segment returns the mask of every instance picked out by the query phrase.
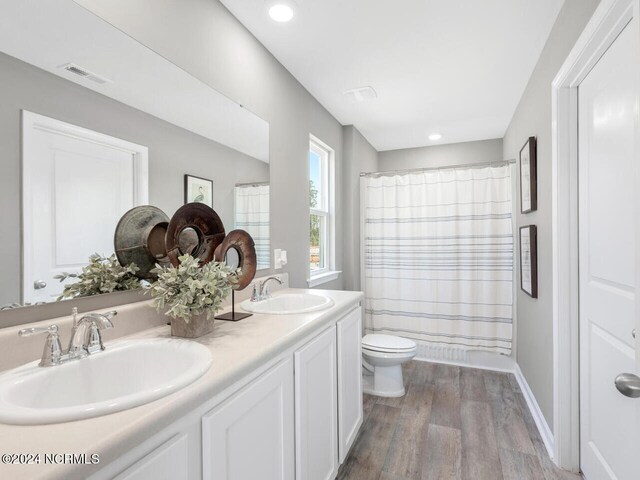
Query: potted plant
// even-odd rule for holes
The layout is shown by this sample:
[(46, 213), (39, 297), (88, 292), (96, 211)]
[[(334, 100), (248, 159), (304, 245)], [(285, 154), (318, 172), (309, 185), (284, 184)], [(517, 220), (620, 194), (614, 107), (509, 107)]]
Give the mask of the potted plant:
[(153, 303), (158, 311), (163, 311), (172, 318), (171, 325), (171, 332), (174, 336), (194, 338), (210, 333), (213, 329), (214, 315), (221, 307), (223, 301), (231, 292), (232, 286), (236, 281), (236, 270), (220, 262), (210, 262), (201, 266), (198, 259), (187, 254), (179, 257), (180, 265), (176, 267), (171, 266), (167, 267), (157, 266), (152, 272), (157, 274), (157, 280), (149, 286), (148, 290), (153, 298)]
[(88, 265), (82, 268), (81, 273), (77, 274), (64, 272), (53, 277), (61, 282), (73, 278), (78, 278), (77, 282), (65, 285), (62, 295), (56, 299), (59, 301), (68, 298), (82, 297), (137, 289), (141, 287), (140, 279), (135, 276), (139, 269), (134, 263), (124, 266), (120, 265), (115, 255), (104, 257), (96, 253), (90, 256)]

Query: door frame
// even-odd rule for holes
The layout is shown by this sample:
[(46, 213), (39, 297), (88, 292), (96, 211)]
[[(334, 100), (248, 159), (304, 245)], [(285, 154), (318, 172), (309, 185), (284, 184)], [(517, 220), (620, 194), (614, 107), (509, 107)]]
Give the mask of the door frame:
[(640, 35), (638, 16), (640, 0), (602, 0), (560, 69), (552, 84), (552, 218), (553, 284), (553, 405), (554, 461), (559, 467), (576, 472), (580, 471), (579, 362), (579, 294), (578, 217), (578, 86), (628, 23)]
[(31, 274), (33, 262), (30, 249), (24, 247), (30, 244), (33, 235), (30, 223), (26, 220), (26, 213), (33, 210), (32, 199), (32, 187), (29, 174), (33, 167), (33, 154), (32, 149), (34, 132), (38, 130), (78, 139), (120, 150), (133, 156), (134, 205), (145, 205), (149, 203), (148, 147), (140, 145), (108, 135), (25, 110), (22, 110), (22, 162), (21, 167), (22, 185), (22, 209), (21, 213), (22, 223), (21, 237), (22, 235), (22, 256), (22, 284), (21, 299), (23, 303), (25, 295), (34, 279)]

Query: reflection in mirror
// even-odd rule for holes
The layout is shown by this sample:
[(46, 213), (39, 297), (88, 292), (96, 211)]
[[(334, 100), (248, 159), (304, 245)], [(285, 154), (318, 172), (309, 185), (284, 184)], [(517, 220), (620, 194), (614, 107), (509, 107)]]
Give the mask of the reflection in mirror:
[(117, 225), (114, 237), (114, 244), (116, 255), (120, 265), (126, 265), (135, 264), (138, 269), (135, 273), (136, 277), (147, 280), (155, 280), (156, 276), (152, 271), (158, 264), (166, 266), (169, 262), (166, 250), (166, 244), (165, 240), (169, 219), (165, 212), (153, 206), (146, 205), (135, 207), (122, 216)]
[[(108, 259), (114, 252), (114, 234), (119, 218), (133, 206), (155, 205), (170, 217), (184, 202), (184, 174), (213, 180), (212, 197), (213, 207), (229, 230), (239, 223), (254, 235), (263, 255), (259, 268), (269, 267), (269, 125), (263, 120), (173, 64), (71, 0), (40, 1), (26, 0), (18, 2), (5, 2), (0, 20), (0, 135), (0, 150), (3, 160), (3, 174), (0, 180), (0, 239), (4, 247), (0, 253), (0, 307), (55, 301), (65, 286), (54, 278), (62, 272), (79, 274), (93, 253)], [(266, 185), (266, 204), (250, 202), (261, 210), (254, 213), (246, 202), (238, 204), (235, 186), (253, 182)], [(180, 250), (189, 251), (200, 241), (188, 230), (180, 240)]]
[(197, 257), (200, 245), (200, 238), (198, 233), (195, 229), (191, 227), (187, 227), (180, 232), (178, 239), (178, 243), (179, 249), (182, 255), (188, 254), (192, 256)]
[(237, 184), (235, 190), (235, 228), (247, 231), (253, 238), (255, 245), (257, 260), (257, 270), (270, 268), (270, 186), (268, 182), (254, 183)]
[(225, 255), (225, 264), (229, 267), (233, 269), (237, 269), (240, 265), (240, 255), (238, 251), (234, 248), (229, 248)]

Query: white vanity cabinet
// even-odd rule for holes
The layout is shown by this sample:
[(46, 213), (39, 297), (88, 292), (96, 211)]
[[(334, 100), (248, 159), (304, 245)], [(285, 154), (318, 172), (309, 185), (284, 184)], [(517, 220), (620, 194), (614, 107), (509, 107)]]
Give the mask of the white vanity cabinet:
[(346, 314), (319, 326), (317, 330), (267, 361), (259, 368), (190, 412), (122, 457), (91, 475), (91, 480), (260, 480), (334, 480), (357, 435), (362, 422), (361, 353), (360, 349), (362, 309), (358, 306)]
[(175, 436), (119, 475), (113, 480), (187, 480), (189, 476), (188, 453), (188, 439), (186, 434)]
[(332, 326), (294, 353), (295, 363), (296, 480), (330, 480), (336, 477), (338, 469), (338, 417), (336, 327)]
[(361, 369), (361, 339), (362, 309), (358, 307), (342, 318), (335, 325), (318, 336), (295, 352), (296, 436), (296, 480), (330, 480), (336, 477), (339, 465), (343, 463), (362, 425), (363, 415)]
[(340, 465), (344, 462), (350, 449), (356, 438), (363, 421), (362, 370), (361, 349), (362, 327), (362, 310), (360, 306), (338, 321), (336, 326), (337, 334), (338, 388), (338, 441), (339, 459)]
[(202, 419), (203, 480), (294, 479), (294, 416), (293, 363), (291, 358), (284, 360), (207, 414)]

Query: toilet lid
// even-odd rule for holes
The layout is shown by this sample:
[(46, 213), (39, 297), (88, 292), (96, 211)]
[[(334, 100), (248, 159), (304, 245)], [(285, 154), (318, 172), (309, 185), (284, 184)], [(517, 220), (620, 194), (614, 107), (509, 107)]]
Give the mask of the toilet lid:
[(416, 348), (416, 344), (414, 341), (404, 338), (396, 336), (380, 334), (368, 334), (363, 337), (362, 342), (363, 348), (371, 350), (382, 351), (396, 352), (412, 350)]

